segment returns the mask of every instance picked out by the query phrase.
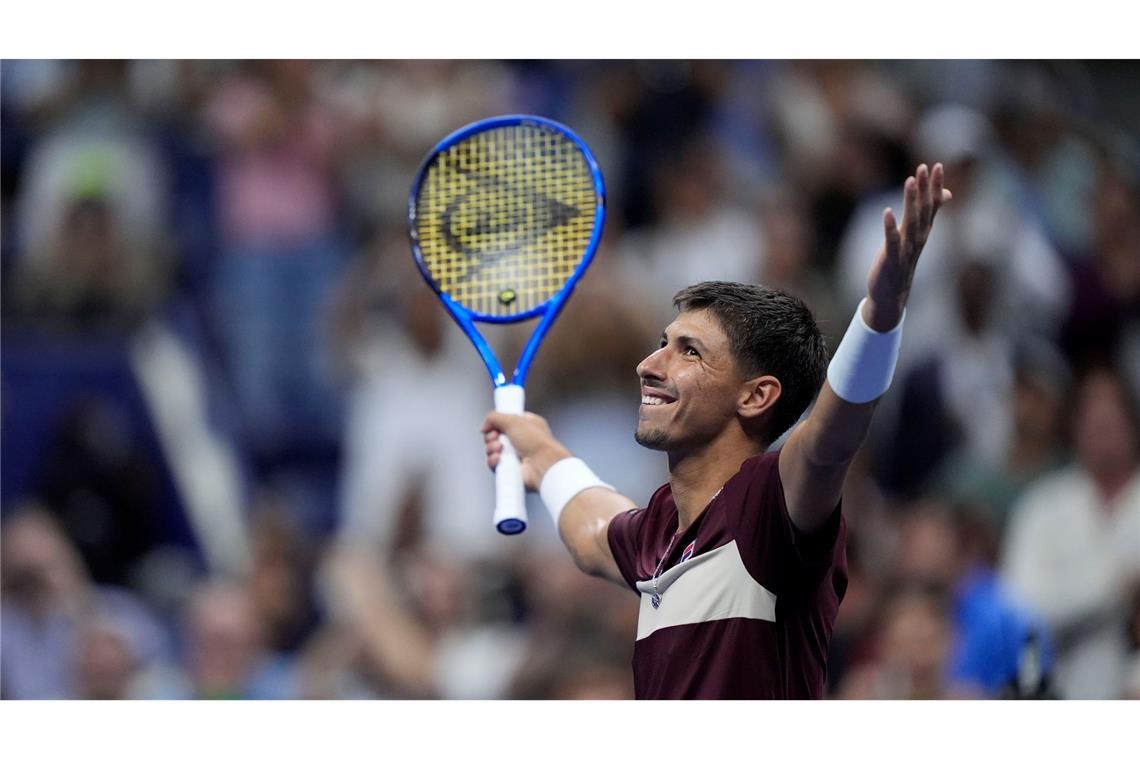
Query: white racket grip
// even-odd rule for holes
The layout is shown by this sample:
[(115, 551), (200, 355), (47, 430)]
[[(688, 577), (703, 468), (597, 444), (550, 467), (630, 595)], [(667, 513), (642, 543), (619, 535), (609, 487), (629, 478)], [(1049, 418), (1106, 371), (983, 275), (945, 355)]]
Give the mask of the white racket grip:
[[(525, 501), (525, 489), (521, 472), (521, 463), (506, 434), (499, 437), (503, 447), (499, 463), (495, 471), (496, 503), (493, 518), (494, 525), (499, 532), (506, 535), (518, 534), (526, 530), (527, 520)], [(524, 414), (525, 404), (525, 391), (521, 385), (509, 384), (494, 389), (494, 401), (496, 412), (519, 415)]]

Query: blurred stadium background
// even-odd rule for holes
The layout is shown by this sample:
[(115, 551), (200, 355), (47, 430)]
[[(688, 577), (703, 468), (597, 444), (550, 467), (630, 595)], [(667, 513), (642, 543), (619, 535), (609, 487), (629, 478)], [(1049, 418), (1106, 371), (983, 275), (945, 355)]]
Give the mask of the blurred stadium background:
[[(577, 573), (541, 507), (532, 503), (532, 530), (513, 540), (495, 535), (478, 424), (491, 403), (484, 368), (414, 270), (406, 238), (406, 196), (419, 160), (440, 137), (474, 119), (507, 112), (538, 113), (569, 123), (595, 150), (606, 176), (611, 210), (600, 255), (540, 353), (528, 390), (528, 403), (604, 478), (643, 504), (666, 476), (663, 458), (634, 445), (637, 361), (654, 347), (676, 289), (704, 278), (762, 281), (805, 297), (834, 346), (863, 292), (884, 206), (898, 207), (902, 181), (918, 162), (944, 161), (955, 202), (941, 213), (915, 282), (901, 366), (845, 493), (851, 579), (833, 640), (829, 692), (834, 698), (1140, 697), (1140, 127), (1140, 66), (1133, 62), (897, 61), (376, 62), (36, 61), (0, 65), (0, 200), (3, 214), (0, 427), (2, 431), (0, 693), (5, 698), (629, 698), (637, 606), (632, 594)], [(497, 348), (511, 358), (531, 330), (529, 325), (496, 333)]]

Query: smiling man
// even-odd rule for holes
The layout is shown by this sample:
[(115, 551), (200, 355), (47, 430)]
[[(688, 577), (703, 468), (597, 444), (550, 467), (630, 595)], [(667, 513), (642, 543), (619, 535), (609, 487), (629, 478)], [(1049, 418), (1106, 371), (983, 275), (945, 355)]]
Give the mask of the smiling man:
[[(764, 286), (715, 282), (686, 287), (673, 298), (680, 315), (665, 329), (660, 348), (638, 364), (642, 395), (636, 441), (668, 455), (670, 477), (643, 510), (605, 484), (555, 438), (541, 416), (489, 414), (483, 426), (489, 467), (497, 467), (506, 433), (520, 456), (527, 489), (539, 491), (577, 565), (585, 572), (626, 585), (640, 594), (641, 603), (633, 663), (637, 698), (818, 698), (824, 694), (828, 648), (838, 607), (846, 588), (845, 530), (839, 502), (844, 477), (867, 432), (876, 402), (889, 386), (897, 358), (906, 304), (916, 264), (938, 208), (952, 196), (943, 187), (943, 169), (937, 163), (931, 172), (922, 164), (904, 186), (904, 215), (900, 226), (889, 208), (883, 214), (885, 240), (868, 277), (868, 293), (829, 366), (824, 341), (808, 308), (796, 298)], [(815, 406), (778, 452), (766, 449), (798, 420), (818, 394)]]

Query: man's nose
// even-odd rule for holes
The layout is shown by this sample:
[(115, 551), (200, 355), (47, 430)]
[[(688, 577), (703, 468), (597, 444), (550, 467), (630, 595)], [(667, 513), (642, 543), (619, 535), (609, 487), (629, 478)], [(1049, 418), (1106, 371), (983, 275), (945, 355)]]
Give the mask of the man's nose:
[(651, 379), (663, 381), (665, 377), (664, 366), (664, 355), (665, 349), (664, 347), (655, 351), (649, 355), (638, 364), (636, 370), (639, 378), (643, 380)]

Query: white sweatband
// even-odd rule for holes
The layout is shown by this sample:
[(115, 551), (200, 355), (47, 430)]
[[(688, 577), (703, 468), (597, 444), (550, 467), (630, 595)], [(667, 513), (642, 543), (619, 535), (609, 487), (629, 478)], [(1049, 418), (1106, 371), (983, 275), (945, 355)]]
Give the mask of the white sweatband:
[(864, 299), (860, 303), (849, 327), (828, 366), (827, 377), (833, 391), (841, 398), (852, 403), (866, 403), (883, 395), (890, 386), (898, 359), (903, 324), (905, 320), (905, 308), (898, 324), (888, 332), (877, 332), (870, 328), (862, 318)]
[(580, 492), (591, 487), (602, 487), (612, 490), (617, 490), (601, 480), (597, 476), (581, 459), (570, 457), (558, 461), (547, 470), (540, 484), (540, 496), (550, 512), (557, 528), (561, 512), (569, 501)]

